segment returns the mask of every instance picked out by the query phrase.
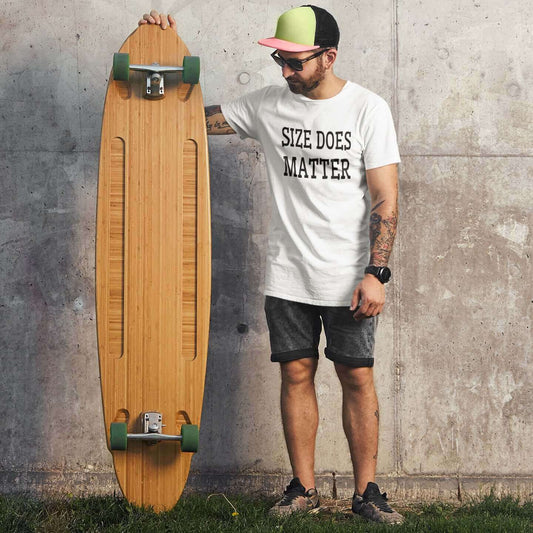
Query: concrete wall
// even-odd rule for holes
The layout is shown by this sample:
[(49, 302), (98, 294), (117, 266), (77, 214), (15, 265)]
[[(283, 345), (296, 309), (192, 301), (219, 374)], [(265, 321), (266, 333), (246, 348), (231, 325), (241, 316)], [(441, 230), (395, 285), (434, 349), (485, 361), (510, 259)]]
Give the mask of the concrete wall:
[[(532, 156), (533, 136), (531, 11), (526, 0), (435, 1), (360, 0), (321, 3), (339, 19), (342, 37), (337, 73), (381, 94), (391, 105), (397, 124), (401, 153), (401, 225), (392, 262), (394, 280), (387, 289), (388, 305), (380, 323), (375, 370), (382, 415), (379, 473), (385, 488), (407, 498), (454, 498), (495, 488), (524, 496), (533, 493), (532, 369)], [(110, 455), (105, 447), (98, 374), (94, 298), (94, 248), (98, 154), (102, 108), (112, 56), (150, 5), (146, 2), (9, 0), (0, 6), (0, 245), (0, 400), (4, 412), (0, 441), (0, 490), (107, 492), (116, 490)], [(213, 282), (211, 335), (200, 453), (195, 456), (189, 490), (279, 491), (288, 480), (289, 469), (278, 411), (279, 368), (271, 363), (261, 294), (269, 202), (263, 156), (258, 145), (234, 137), (210, 138), (213, 226)], [(282, 83), (279, 69), (255, 40), (273, 33), (277, 16), (296, 2), (154, 1), (152, 6), (176, 14), (182, 37), (203, 62), (202, 85), (206, 104), (219, 103), (269, 83)], [(340, 390), (330, 362), (322, 360), (317, 385), (321, 415), (317, 457), (318, 487), (327, 495), (336, 487), (340, 496), (351, 493), (350, 464), (340, 418)]]

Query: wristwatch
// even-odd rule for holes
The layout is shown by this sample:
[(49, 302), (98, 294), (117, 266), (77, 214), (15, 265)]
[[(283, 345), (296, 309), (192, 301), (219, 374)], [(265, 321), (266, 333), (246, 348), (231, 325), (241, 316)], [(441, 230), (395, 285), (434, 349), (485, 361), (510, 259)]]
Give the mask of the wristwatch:
[(383, 284), (387, 283), (391, 277), (391, 270), (387, 267), (382, 267), (371, 265), (365, 268), (364, 273), (373, 275)]

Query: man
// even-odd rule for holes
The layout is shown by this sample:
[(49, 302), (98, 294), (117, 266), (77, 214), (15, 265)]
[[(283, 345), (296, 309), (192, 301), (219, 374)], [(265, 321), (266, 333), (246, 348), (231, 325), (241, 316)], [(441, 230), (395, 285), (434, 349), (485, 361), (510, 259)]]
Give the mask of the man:
[[(387, 265), (395, 236), (397, 221), (397, 164), (400, 160), (390, 108), (382, 98), (357, 84), (337, 77), (333, 71), (339, 39), (339, 29), (333, 16), (323, 9), (310, 5), (291, 9), (279, 17), (275, 36), (258, 42), (273, 49), (272, 58), (280, 66), (287, 85), (266, 87), (225, 105), (205, 107), (208, 134), (238, 134), (259, 140), (263, 146), (273, 200), (265, 283), (265, 309), (272, 351), (271, 360), (281, 364), (281, 411), (285, 438), (294, 477), (270, 513), (280, 515), (314, 508), (320, 505), (314, 477), (314, 459), (318, 417), (314, 378), (317, 367), (319, 337), (323, 323), (327, 341), (325, 356), (333, 362), (343, 390), (342, 418), (353, 465), (355, 488), (352, 504), (353, 512), (375, 522), (400, 523), (404, 518), (389, 506), (375, 481), (378, 441), (379, 412), (372, 371), (375, 327), (385, 301), (384, 284), (391, 278)], [(138, 24), (152, 23), (176, 29), (176, 20), (151, 11)]]

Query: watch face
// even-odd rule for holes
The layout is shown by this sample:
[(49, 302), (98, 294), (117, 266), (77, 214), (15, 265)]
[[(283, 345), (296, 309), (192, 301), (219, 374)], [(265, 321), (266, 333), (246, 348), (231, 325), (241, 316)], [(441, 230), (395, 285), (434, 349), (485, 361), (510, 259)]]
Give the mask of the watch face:
[(391, 276), (391, 270), (387, 267), (381, 267), (380, 271), (378, 276), (383, 283), (387, 283), (390, 280)]
[(364, 272), (374, 275), (381, 283), (385, 284), (390, 280), (391, 276), (391, 270), (387, 267), (380, 267), (372, 265), (366, 267)]

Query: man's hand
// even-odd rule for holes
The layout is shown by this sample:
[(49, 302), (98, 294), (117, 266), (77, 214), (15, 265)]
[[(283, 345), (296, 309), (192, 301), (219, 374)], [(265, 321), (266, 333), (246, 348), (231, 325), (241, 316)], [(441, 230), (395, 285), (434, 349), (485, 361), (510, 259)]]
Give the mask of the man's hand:
[(138, 25), (149, 24), (153, 24), (160, 25), (162, 29), (167, 29), (168, 26), (175, 31), (177, 31), (177, 27), (176, 20), (169, 14), (167, 19), (167, 15), (160, 14), (155, 10), (153, 10), (148, 14), (144, 14), (142, 19), (138, 23)]
[(363, 279), (356, 288), (353, 294), (350, 309), (352, 311), (357, 310), (354, 314), (354, 319), (359, 320), (375, 316), (381, 313), (383, 309), (385, 301), (385, 287), (376, 277), (371, 274), (366, 274)]

